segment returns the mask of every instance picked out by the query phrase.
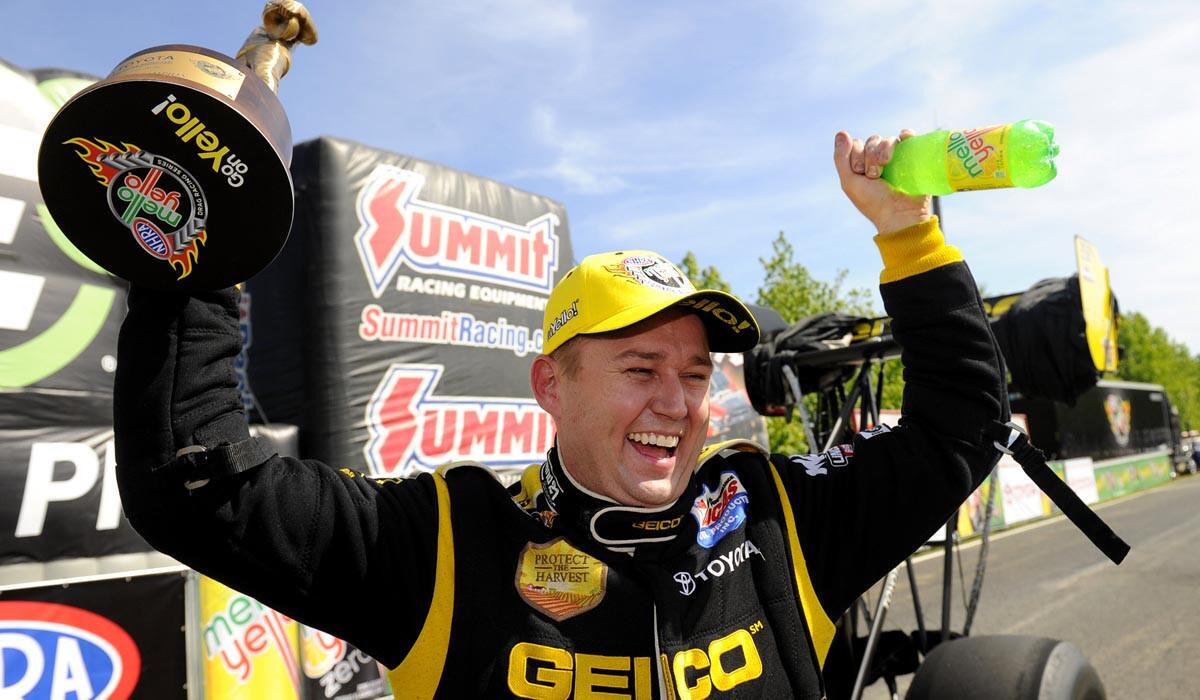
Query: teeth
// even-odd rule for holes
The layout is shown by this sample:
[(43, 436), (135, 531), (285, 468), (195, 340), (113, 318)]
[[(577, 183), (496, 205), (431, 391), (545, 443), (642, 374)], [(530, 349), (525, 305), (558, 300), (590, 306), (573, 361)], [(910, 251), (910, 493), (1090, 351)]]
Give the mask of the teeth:
[(671, 435), (663, 435), (651, 433), (631, 433), (626, 437), (633, 441), (648, 445), (658, 446), (668, 448), (673, 448), (677, 446), (679, 442), (679, 436)]

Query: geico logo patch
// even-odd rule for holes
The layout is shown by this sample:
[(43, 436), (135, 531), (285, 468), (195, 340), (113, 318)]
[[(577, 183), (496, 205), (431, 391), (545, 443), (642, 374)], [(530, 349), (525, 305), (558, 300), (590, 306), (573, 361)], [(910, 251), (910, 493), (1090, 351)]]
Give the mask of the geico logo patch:
[(631, 699), (651, 698), (651, 659), (647, 657), (613, 656), (577, 653), (558, 648), (532, 643), (523, 642), (515, 645), (510, 653), (507, 676), (508, 688), (517, 698), (546, 699), (588, 698)]
[[(508, 688), (517, 698), (566, 700), (572, 698), (642, 699), (652, 697), (651, 658), (643, 656), (611, 656), (581, 653), (535, 643), (519, 642), (510, 651), (507, 675)], [(762, 676), (762, 661), (752, 636), (764, 628), (762, 621), (756, 621), (747, 629), (738, 629), (709, 643), (706, 649), (693, 648), (677, 652), (668, 665), (666, 654), (662, 659), (664, 674), (675, 688), (679, 700), (704, 700), (715, 689), (724, 692)]]
[(765, 561), (765, 556), (751, 541), (747, 540), (728, 552), (713, 559), (704, 567), (693, 574), (686, 571), (681, 571), (674, 574), (673, 579), (681, 585), (681, 595), (690, 596), (696, 587), (696, 580), (706, 582), (710, 579), (716, 579), (738, 568), (749, 559), (751, 555), (756, 554)]
[(680, 700), (702, 700), (709, 697), (714, 689), (726, 692), (742, 684), (758, 678), (762, 675), (762, 661), (752, 636), (764, 627), (761, 622), (756, 622), (748, 629), (738, 629), (727, 635), (712, 641), (705, 650), (695, 648), (677, 652), (673, 658), (671, 667), (675, 688)]
[(672, 530), (679, 526), (683, 517), (682, 515), (675, 518), (658, 520), (647, 520), (635, 522), (631, 525), (634, 528), (647, 531), (655, 531)]

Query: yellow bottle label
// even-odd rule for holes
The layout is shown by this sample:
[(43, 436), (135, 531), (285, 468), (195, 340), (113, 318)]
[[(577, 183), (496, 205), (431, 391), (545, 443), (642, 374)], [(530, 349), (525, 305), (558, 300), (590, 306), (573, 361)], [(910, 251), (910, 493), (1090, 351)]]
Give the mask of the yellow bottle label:
[(980, 128), (951, 132), (947, 142), (945, 161), (949, 183), (955, 191), (964, 191), (1011, 187), (1012, 181), (1008, 163), (1008, 141), (1011, 125), (997, 125)]

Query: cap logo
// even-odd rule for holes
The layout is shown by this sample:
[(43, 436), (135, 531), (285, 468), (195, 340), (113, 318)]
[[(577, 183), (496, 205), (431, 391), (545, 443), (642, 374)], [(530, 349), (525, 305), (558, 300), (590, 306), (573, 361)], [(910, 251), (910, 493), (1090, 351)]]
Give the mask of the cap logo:
[(682, 295), (694, 291), (694, 287), (688, 279), (674, 264), (660, 257), (655, 257), (636, 255), (625, 258), (622, 262), (622, 267), (641, 285), (664, 292)]
[(546, 337), (547, 341), (551, 338), (569, 321), (578, 316), (578, 306), (579, 300), (576, 299), (565, 309), (557, 316), (553, 319), (549, 326)]

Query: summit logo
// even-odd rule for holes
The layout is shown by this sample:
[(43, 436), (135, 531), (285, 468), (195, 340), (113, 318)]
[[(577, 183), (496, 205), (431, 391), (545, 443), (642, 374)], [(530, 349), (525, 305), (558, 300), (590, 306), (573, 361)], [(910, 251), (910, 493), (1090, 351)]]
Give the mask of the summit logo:
[(444, 275), (542, 293), (549, 293), (557, 266), (559, 239), (556, 230), (560, 223), (556, 214), (547, 213), (524, 224), (503, 221), (474, 212), (424, 201), (418, 197), (425, 183), (424, 174), (380, 164), (372, 173), (357, 197), (357, 210), (360, 226), (354, 237), (355, 245), (374, 296), (379, 298), (403, 265), (419, 273)]
[(367, 405), (365, 416), (369, 434), (363, 453), (373, 475), (397, 477), (435, 469), (440, 465), (462, 459), (476, 460), (494, 467), (526, 465), (540, 461), (553, 442), (554, 422), (532, 399), (520, 398), (444, 396), (433, 393), (444, 372), (443, 365), (393, 364), (385, 374)]

